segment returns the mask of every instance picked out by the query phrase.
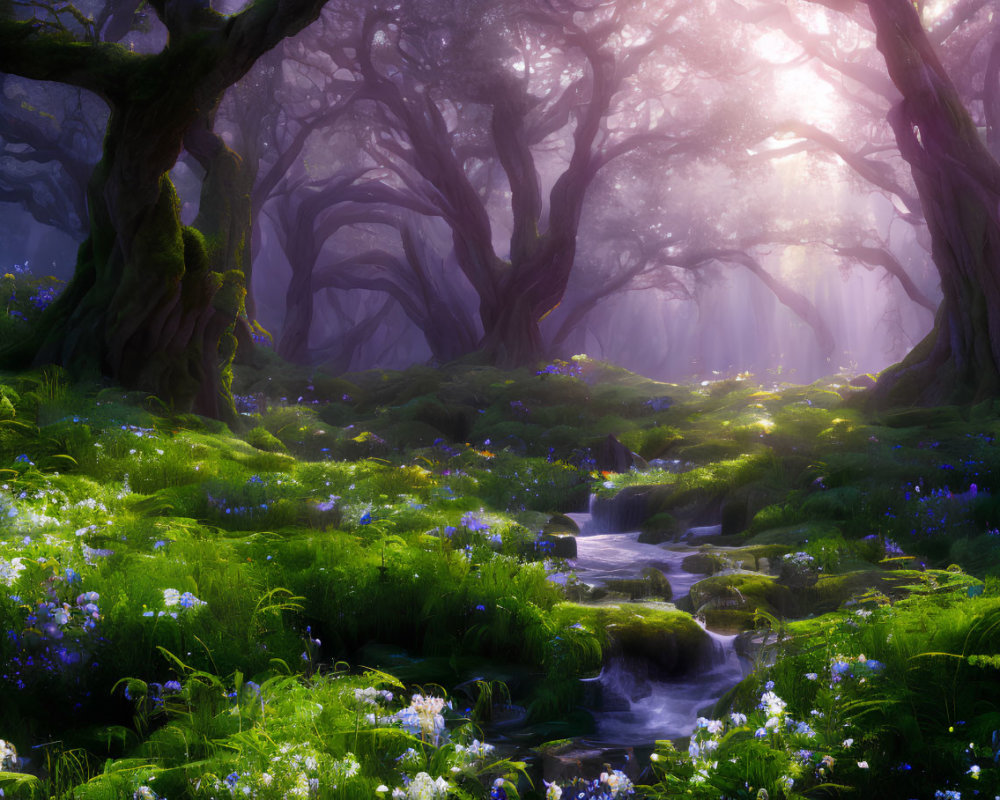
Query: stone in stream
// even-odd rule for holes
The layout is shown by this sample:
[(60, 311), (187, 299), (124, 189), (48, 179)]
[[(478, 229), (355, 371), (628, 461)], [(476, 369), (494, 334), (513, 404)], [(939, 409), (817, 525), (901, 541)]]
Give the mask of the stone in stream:
[(609, 434), (601, 444), (595, 458), (598, 470), (619, 473), (625, 473), (634, 467), (638, 469), (647, 469), (648, 465), (639, 455), (631, 451), (613, 435)]
[(538, 546), (550, 557), (556, 558), (573, 559), (577, 557), (577, 544), (576, 539), (573, 535), (561, 533), (547, 533), (543, 531), (538, 540)]
[(611, 497), (594, 497), (591, 506), (593, 520), (601, 531), (611, 533), (637, 530), (648, 515), (648, 500), (653, 487), (627, 486)]
[(608, 579), (604, 584), (608, 591), (628, 596), (630, 600), (639, 600), (657, 598), (667, 601), (671, 600), (673, 596), (671, 585), (666, 575), (658, 568), (650, 566), (643, 569), (639, 578)]

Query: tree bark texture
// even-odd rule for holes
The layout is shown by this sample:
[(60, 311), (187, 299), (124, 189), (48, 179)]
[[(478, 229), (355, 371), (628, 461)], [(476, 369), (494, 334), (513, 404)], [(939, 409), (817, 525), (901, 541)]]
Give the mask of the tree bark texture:
[(869, 8), (877, 33), (877, 47), (884, 56), (890, 76), (903, 97), (889, 115), (901, 153), (911, 167), (931, 236), (933, 259), (941, 277), (943, 296), (932, 332), (900, 363), (882, 373), (870, 397), (876, 405), (961, 403), (974, 402), (1000, 394), (1000, 166), (983, 143), (955, 87), (942, 66), (912, 5), (906, 0), (869, 0)]
[[(242, 271), (209, 260), (221, 250), (194, 229), (181, 226), (177, 195), (167, 175), (179, 155), (185, 136), (207, 110), (215, 108), (223, 91), (242, 76), (262, 53), (315, 18), (325, 0), (259, 0), (234, 17), (224, 17), (203, 6), (155, 0), (150, 4), (169, 29), (167, 48), (155, 55), (139, 55), (115, 44), (77, 42), (65, 36), (42, 33), (32, 20), (0, 19), (0, 71), (79, 86), (99, 94), (111, 108), (101, 159), (88, 185), (90, 235), (79, 251), (76, 272), (63, 294), (47, 309), (40, 327), (29, 339), (5, 348), (0, 357), (11, 365), (56, 362), (78, 371), (96, 370), (126, 386), (153, 392), (179, 411), (190, 410), (231, 421), (236, 417), (230, 387), (230, 367), (235, 351), (234, 325), (243, 308), (245, 285)], [(226, 251), (235, 252), (227, 232)]]

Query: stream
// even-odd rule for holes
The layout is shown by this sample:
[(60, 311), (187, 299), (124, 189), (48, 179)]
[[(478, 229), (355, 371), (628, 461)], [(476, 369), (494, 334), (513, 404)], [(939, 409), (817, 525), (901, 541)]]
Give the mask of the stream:
[[(641, 664), (615, 659), (605, 665), (600, 675), (587, 681), (586, 704), (597, 724), (596, 732), (586, 738), (586, 744), (603, 747), (651, 745), (655, 740), (680, 738), (691, 734), (698, 716), (708, 712), (713, 703), (749, 673), (749, 664), (738, 656), (734, 647), (735, 636), (707, 631), (713, 641), (715, 655), (712, 663), (697, 674), (669, 681), (649, 677)], [(599, 531), (590, 513), (567, 514), (578, 525), (577, 558), (567, 561), (577, 579), (591, 586), (602, 586), (613, 580), (639, 578), (645, 568), (653, 567), (662, 571), (670, 582), (675, 603), (689, 594), (691, 586), (707, 576), (684, 571), (682, 563), (686, 557), (701, 550), (697, 544), (673, 543), (658, 545), (637, 542), (639, 532), (608, 533)], [(686, 539), (693, 540), (719, 532), (717, 525), (689, 529)]]

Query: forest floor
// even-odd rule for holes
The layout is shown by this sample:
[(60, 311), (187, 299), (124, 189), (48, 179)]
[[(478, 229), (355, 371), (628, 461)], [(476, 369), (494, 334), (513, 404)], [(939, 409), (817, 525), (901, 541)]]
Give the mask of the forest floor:
[[(841, 375), (806, 386), (760, 385), (751, 377), (684, 386), (657, 382), (579, 357), (533, 372), (464, 365), (332, 377), (271, 363), (236, 374), (243, 430), (168, 410), (146, 394), (72, 384), (58, 370), (0, 376), (0, 797), (107, 798), (473, 798), (778, 797), (956, 798), (1000, 792), (1000, 403), (865, 414), (851, 398), (860, 391)], [(616, 659), (664, 684), (700, 679), (718, 633), (733, 634), (749, 664), (745, 678), (690, 721), (685, 735), (587, 754), (580, 749), (596, 723), (586, 684)], [(629, 579), (591, 584), (574, 573), (581, 515), (589, 509), (601, 531), (639, 531), (636, 542), (668, 550), (685, 541), (684, 571), (697, 574), (687, 593), (674, 592), (670, 571), (648, 569)]]

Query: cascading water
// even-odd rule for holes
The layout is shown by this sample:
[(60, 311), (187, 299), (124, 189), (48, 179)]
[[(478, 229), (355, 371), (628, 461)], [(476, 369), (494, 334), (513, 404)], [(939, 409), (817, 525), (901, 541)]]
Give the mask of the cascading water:
[(735, 635), (722, 635), (708, 631), (715, 645), (713, 661), (695, 676), (666, 682), (650, 677), (642, 664), (629, 659), (613, 658), (594, 682), (598, 701), (595, 715), (597, 723), (596, 736), (590, 738), (604, 745), (621, 745), (646, 743), (689, 735), (693, 730), (697, 717), (716, 701), (745, 675), (743, 665), (733, 646)]
[[(735, 636), (706, 631), (713, 644), (710, 660), (696, 673), (677, 680), (666, 680), (651, 674), (647, 663), (622, 656), (613, 656), (605, 665), (600, 676), (587, 682), (588, 705), (594, 713), (597, 724), (596, 734), (587, 740), (602, 746), (639, 744), (690, 735), (698, 717), (746, 674), (748, 667), (738, 656), (734, 647)], [(637, 542), (639, 532), (600, 533), (590, 513), (570, 514), (580, 529), (577, 545), (577, 557), (569, 562), (578, 580), (591, 586), (603, 586), (614, 580), (638, 578), (650, 567), (661, 570), (669, 580), (675, 602), (687, 596), (692, 585), (706, 576), (683, 570), (684, 559), (700, 550), (696, 546), (680, 544), (656, 545)], [(717, 527), (691, 530), (696, 536), (717, 532)]]

